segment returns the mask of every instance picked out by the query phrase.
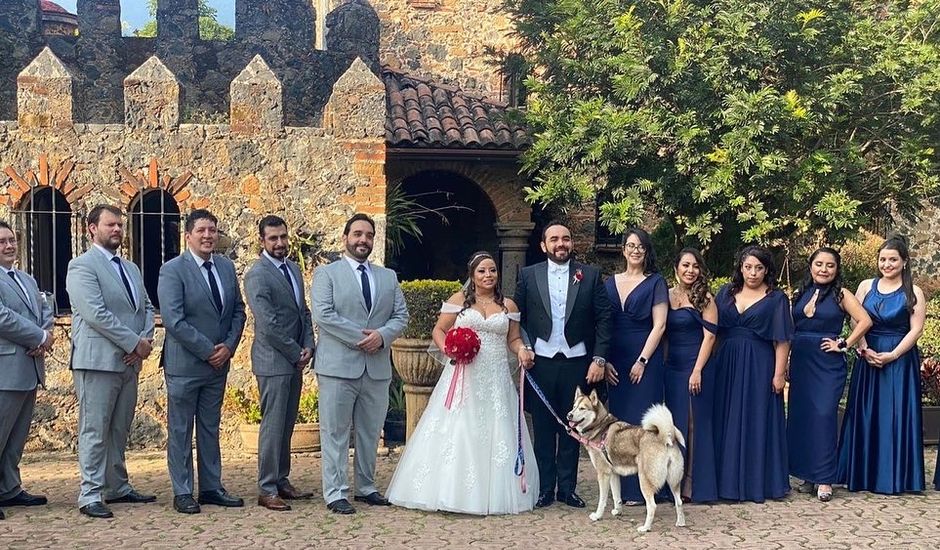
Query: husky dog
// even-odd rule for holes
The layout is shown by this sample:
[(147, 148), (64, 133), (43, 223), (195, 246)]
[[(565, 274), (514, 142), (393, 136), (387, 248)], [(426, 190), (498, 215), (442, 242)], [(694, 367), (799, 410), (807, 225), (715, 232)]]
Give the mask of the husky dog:
[(646, 503), (646, 521), (637, 530), (644, 533), (650, 530), (656, 510), (655, 495), (667, 482), (673, 496), (677, 514), (676, 526), (686, 526), (679, 489), (684, 467), (683, 455), (676, 443), (685, 446), (683, 436), (673, 423), (672, 414), (664, 404), (654, 404), (644, 414), (641, 426), (634, 426), (619, 420), (609, 413), (594, 391), (588, 396), (578, 388), (575, 393), (573, 406), (567, 417), (570, 426), (579, 434), (579, 438), (588, 450), (591, 461), (596, 471), (599, 488), (599, 501), (596, 511), (589, 516), (592, 521), (598, 521), (605, 512), (609, 489), (613, 497), (614, 507), (611, 514), (615, 516), (621, 513), (620, 476), (638, 475), (641, 491)]

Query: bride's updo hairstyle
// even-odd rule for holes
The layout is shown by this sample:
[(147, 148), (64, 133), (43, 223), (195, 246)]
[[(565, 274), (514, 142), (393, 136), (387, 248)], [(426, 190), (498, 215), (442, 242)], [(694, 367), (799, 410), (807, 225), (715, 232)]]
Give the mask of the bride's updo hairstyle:
[[(476, 268), (485, 260), (489, 259), (496, 263), (495, 258), (488, 251), (478, 251), (472, 255), (467, 265), (468, 275), (467, 280), (463, 288), (465, 299), (463, 306), (466, 309), (472, 307), (476, 302), (476, 289), (474, 281), (474, 276)], [(494, 300), (505, 312), (504, 298), (501, 291), (500, 277), (497, 265), (497, 277), (494, 296)]]

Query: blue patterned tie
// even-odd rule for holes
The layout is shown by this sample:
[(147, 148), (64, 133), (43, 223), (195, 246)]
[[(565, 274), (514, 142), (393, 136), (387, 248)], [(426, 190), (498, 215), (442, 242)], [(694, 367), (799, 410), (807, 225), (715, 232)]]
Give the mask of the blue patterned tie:
[(359, 270), (360, 274), (362, 289), (363, 298), (364, 298), (367, 310), (371, 311), (372, 305), (371, 289), (365, 265), (359, 265), (357, 269)]

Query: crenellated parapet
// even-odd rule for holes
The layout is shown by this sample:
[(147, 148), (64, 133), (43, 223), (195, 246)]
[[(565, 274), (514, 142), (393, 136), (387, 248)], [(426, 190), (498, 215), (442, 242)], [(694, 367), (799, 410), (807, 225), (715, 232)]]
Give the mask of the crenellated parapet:
[(124, 80), (125, 124), (129, 130), (156, 130), (177, 128), (180, 120), (180, 85), (173, 73), (154, 55)]
[(72, 75), (48, 46), (17, 77), (18, 94), (17, 101), (18, 122), (21, 129), (28, 130), (62, 129), (71, 127), (73, 122)]
[(283, 91), (281, 83), (261, 56), (257, 54), (249, 64), (233, 81), (230, 88), (230, 123), (232, 132), (252, 134), (265, 131), (272, 132), (280, 132), (284, 126), (283, 103)]

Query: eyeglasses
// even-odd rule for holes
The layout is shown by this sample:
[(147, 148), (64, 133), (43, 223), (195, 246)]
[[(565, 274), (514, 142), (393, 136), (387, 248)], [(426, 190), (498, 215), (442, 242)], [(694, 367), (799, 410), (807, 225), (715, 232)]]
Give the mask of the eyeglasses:
[(7, 238), (5, 239), (0, 239), (0, 247), (6, 246), (9, 245), (16, 245), (17, 243), (17, 239), (15, 238)]
[(624, 245), (624, 249), (630, 252), (636, 251), (641, 253), (645, 253), (646, 247), (641, 244), (636, 244), (631, 242)]

